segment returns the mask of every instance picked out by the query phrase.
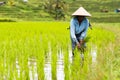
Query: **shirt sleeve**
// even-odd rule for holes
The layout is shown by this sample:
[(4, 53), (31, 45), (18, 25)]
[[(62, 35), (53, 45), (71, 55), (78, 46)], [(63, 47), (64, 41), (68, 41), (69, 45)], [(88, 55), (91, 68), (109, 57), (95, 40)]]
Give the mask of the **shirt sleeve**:
[(79, 43), (75, 35), (75, 26), (73, 18), (70, 23), (70, 33), (71, 37), (74, 42)]
[(83, 22), (83, 26), (85, 26), (85, 30), (81, 33), (80, 40), (83, 40), (86, 36), (87, 31), (89, 26), (89, 22), (88, 19), (85, 19), (84, 24)]

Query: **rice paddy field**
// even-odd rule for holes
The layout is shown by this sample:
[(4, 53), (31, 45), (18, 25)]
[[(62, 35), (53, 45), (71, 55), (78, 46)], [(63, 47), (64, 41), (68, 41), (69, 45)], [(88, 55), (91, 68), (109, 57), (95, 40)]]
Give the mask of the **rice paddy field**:
[(57, 22), (53, 21), (55, 22), (15, 22), (7, 23), (9, 22), (0, 23), (0, 80), (119, 80), (120, 78), (120, 70), (119, 65), (120, 65), (119, 61), (120, 61), (119, 55), (120, 51), (119, 47), (120, 47), (119, 43), (120, 41), (119, 35), (120, 29), (119, 27), (120, 23), (92, 23), (93, 30), (88, 29), (87, 38), (88, 39), (87, 44), (87, 48), (84, 54), (84, 64), (85, 65), (81, 66), (82, 62), (79, 51), (76, 51), (75, 55), (76, 55), (73, 59), (71, 51), (71, 45), (69, 29), (67, 29), (69, 26), (69, 22)]

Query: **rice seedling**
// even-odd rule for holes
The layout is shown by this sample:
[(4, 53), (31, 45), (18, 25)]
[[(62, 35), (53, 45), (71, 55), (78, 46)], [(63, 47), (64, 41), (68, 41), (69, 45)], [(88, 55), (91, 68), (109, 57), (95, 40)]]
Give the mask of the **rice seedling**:
[[(94, 26), (93, 30), (89, 30), (87, 36), (85, 40), (87, 43), (87, 48), (84, 54), (84, 64), (82, 67), (81, 64), (82, 61), (80, 57), (80, 53), (77, 49), (75, 58), (69, 57), (71, 54), (70, 49), (71, 51), (71, 46), (69, 30), (67, 30), (69, 23), (67, 22), (20, 22), (16, 23), (14, 22), (12, 23), (0, 23), (0, 33), (4, 35), (0, 35), (0, 64), (1, 62), (0, 69), (0, 76), (2, 80), (6, 79), (9, 80), (15, 80), (13, 79), (20, 80), (33, 80), (31, 79), (38, 80), (48, 80), (46, 79), (53, 80), (61, 79), (66, 80), (106, 80), (111, 79), (115, 80), (119, 75), (117, 71), (113, 70), (119, 67), (114, 68), (113, 66), (119, 61), (119, 59), (115, 59), (118, 54), (118, 53), (114, 54), (115, 52), (115, 39), (116, 37), (114, 32), (110, 31), (108, 27), (107, 28), (101, 27), (106, 24), (103, 24), (105, 23), (99, 24), (94, 23), (93, 26)], [(113, 77), (116, 73), (118, 76)], [(49, 74), (45, 74), (48, 73), (45, 71), (49, 71)], [(72, 62), (69, 62), (71, 58)], [(59, 76), (63, 76), (60, 79)], [(49, 78), (46, 77), (49, 76)], [(120, 24), (116, 25), (117, 26)], [(59, 68), (62, 67), (61, 69)]]

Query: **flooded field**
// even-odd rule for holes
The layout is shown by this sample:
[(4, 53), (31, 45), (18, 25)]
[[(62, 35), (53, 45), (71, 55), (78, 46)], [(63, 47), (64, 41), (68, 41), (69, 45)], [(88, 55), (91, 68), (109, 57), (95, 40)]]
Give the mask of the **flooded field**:
[[(114, 34), (111, 32), (103, 29), (99, 27), (94, 28), (94, 30), (88, 32), (88, 36), (92, 38), (87, 42), (87, 47), (83, 55), (79, 50), (76, 50), (74, 58), (71, 49), (71, 45), (69, 33), (69, 30), (67, 30), (68, 23), (61, 22), (61, 23), (56, 22), (54, 23), (46, 23), (42, 22), (40, 23), (11, 23), (13, 24), (6, 23), (0, 24), (1, 27), (0, 32), (2, 34), (0, 40), (0, 64), (1, 62), (0, 69), (0, 80), (89, 80), (97, 80), (99, 77), (101, 80), (105, 80), (110, 78), (112, 67), (110, 63), (113, 63), (109, 60), (114, 56), (110, 56), (110, 54), (113, 54), (112, 50), (114, 50), (113, 41), (114, 43)], [(29, 24), (29, 27), (25, 26)], [(104, 40), (104, 44), (102, 43)], [(46, 28), (43, 27), (45, 26)], [(58, 28), (61, 27), (60, 29)], [(106, 38), (103, 37), (105, 36)]]
[[(72, 53), (70, 49), (69, 48), (68, 55), (68, 61), (69, 59), (67, 66), (69, 68), (68, 70), (69, 74), (65, 74), (65, 68), (64, 55), (61, 50), (58, 51), (56, 58), (57, 59), (56, 62), (56, 76), (55, 74), (56, 80), (65, 80), (65, 76), (68, 75), (70, 75), (71, 71), (71, 67), (73, 64), (74, 56), (73, 58)], [(52, 62), (55, 62), (51, 60), (52, 56), (52, 52), (50, 47), (49, 51), (50, 50), (44, 57), (45, 61), (44, 59), (44, 65), (43, 69), (44, 69), (43, 73), (41, 73), (42, 74), (44, 74), (44, 79), (47, 80), (53, 80), (52, 77), (52, 73), (53, 75), (52, 70)], [(35, 58), (31, 58), (29, 57), (27, 61), (27, 65), (26, 63), (28, 69), (28, 73), (27, 77), (28, 75), (29, 80), (39, 80), (39, 76), (37, 75), (40, 75), (40, 73), (39, 74), (38, 71), (37, 66), (41, 66), (37, 64), (37, 59)], [(15, 79), (20, 79), (22, 75), (26, 75), (25, 74), (21, 69), (22, 66), (18, 65), (20, 64), (18, 60), (18, 58), (16, 58), (15, 62), (14, 60), (16, 73), (14, 76), (14, 79), (17, 80)], [(97, 61), (96, 62), (97, 55), (97, 51), (96, 47), (92, 48), (91, 49), (91, 56), (89, 57), (92, 57), (92, 65), (95, 66), (95, 65)], [(4, 80), (5, 80), (9, 79), (10, 75), (4, 76), (6, 75), (2, 76)], [(7, 70), (7, 74), (9, 74), (12, 72), (8, 71)], [(5, 65), (8, 63), (4, 63), (4, 65)], [(7, 68), (6, 67), (6, 66), (3, 67)], [(73, 75), (69, 76), (70, 77)], [(80, 56), (79, 58), (81, 58)]]

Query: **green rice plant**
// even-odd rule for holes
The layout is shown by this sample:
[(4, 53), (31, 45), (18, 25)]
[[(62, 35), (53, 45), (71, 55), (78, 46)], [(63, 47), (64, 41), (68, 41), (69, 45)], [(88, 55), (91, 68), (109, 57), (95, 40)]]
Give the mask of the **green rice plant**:
[[(117, 46), (117, 42), (118, 41), (120, 41), (119, 37), (119, 34), (115, 35), (117, 30), (118, 33), (120, 28), (118, 28), (119, 24), (113, 24), (115, 25), (108, 23), (109, 24), (101, 23), (93, 23), (93, 30), (88, 30), (88, 33), (86, 39), (85, 37), (85, 42), (87, 42), (87, 48), (84, 54), (85, 59), (84, 61), (84, 65), (82, 68), (81, 63), (80, 53), (77, 49), (76, 51), (76, 55), (73, 60), (72, 65), (69, 61), (69, 49), (71, 49), (71, 45), (70, 36), (69, 30), (67, 30), (67, 26), (70, 24), (67, 22), (16, 22), (18, 23), (13, 22), (11, 23), (0, 23), (0, 34), (4, 34), (0, 36), (0, 64), (1, 62), (0, 69), (0, 78), (2, 75), (2, 79), (3, 79), (5, 75), (8, 80), (14, 79), (19, 80), (26, 80), (30, 79), (29, 72), (28, 63), (29, 59), (34, 59), (33, 63), (34, 62), (36, 62), (38, 78), (40, 80), (44, 80), (45, 78), (44, 68), (46, 55), (50, 52), (50, 48), (51, 50), (51, 62), (52, 72), (51, 70), (52, 75), (52, 79), (55, 80), (57, 79), (57, 56), (59, 52), (60, 51), (64, 52), (62, 53), (64, 57), (64, 68), (65, 80), (88, 80), (86, 79), (93, 80), (103, 80), (112, 79), (114, 80), (119, 79), (119, 56), (118, 58), (119, 52), (119, 46)], [(93, 45), (97, 46), (97, 59), (96, 57), (97, 62), (95, 66), (93, 66), (91, 53), (91, 49), (95, 46)], [(16, 67), (16, 60), (18, 60), (18, 63), (20, 67), (20, 78), (18, 78), (18, 73)], [(115, 30), (111, 27), (106, 27), (109, 26), (115, 26)], [(32, 65), (32, 71), (34, 71), (34, 65)], [(117, 37), (117, 41), (116, 40), (115, 40)], [(115, 76), (114, 78), (112, 77)]]

